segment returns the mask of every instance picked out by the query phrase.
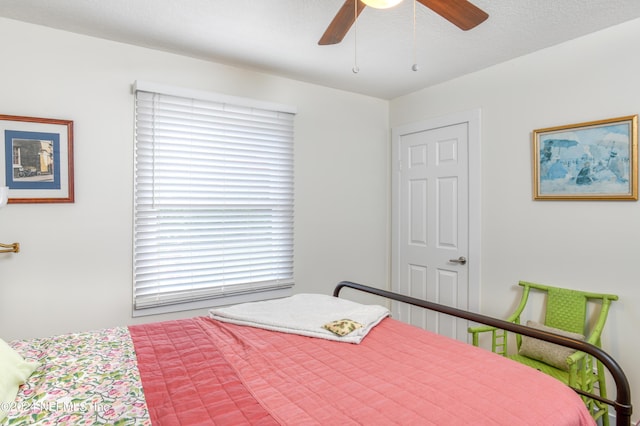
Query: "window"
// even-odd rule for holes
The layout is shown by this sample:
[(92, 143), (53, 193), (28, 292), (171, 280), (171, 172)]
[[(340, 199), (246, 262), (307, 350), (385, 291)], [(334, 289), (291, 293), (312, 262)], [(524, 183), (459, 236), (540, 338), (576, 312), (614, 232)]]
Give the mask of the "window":
[(135, 94), (134, 260), (134, 315), (139, 315), (223, 304), (239, 301), (254, 300), (287, 295), (293, 284), (293, 125), (294, 111), (290, 107), (260, 103), (254, 101), (160, 86), (136, 81)]

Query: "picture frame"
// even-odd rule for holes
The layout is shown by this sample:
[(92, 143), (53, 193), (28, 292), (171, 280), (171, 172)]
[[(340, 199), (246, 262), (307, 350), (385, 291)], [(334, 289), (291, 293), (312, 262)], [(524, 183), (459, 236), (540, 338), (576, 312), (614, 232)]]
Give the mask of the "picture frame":
[(621, 117), (533, 130), (533, 200), (638, 200), (637, 123), (638, 115)]
[(74, 203), (73, 126), (73, 120), (68, 120), (6, 115), (0, 115), (0, 182), (3, 177), (6, 185), (9, 189), (8, 204), (25, 203)]

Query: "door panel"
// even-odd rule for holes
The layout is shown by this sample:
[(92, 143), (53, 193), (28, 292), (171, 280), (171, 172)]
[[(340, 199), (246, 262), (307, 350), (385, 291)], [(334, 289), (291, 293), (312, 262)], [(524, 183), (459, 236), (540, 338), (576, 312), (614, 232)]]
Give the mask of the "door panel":
[[(468, 123), (464, 122), (434, 128), (416, 129), (405, 132), (394, 132), (393, 163), (396, 167), (393, 176), (393, 220), (392, 289), (404, 294), (468, 310), (468, 268), (466, 264), (453, 263), (449, 260), (469, 255), (468, 250)], [(419, 308), (396, 303), (393, 307), (394, 315), (398, 319), (435, 332), (466, 341), (466, 322), (446, 315), (425, 311)]]

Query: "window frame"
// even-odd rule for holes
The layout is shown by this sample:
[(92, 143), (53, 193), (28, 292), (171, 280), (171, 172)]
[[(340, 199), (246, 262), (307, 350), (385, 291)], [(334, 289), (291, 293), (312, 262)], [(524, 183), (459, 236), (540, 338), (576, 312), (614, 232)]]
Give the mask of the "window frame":
[[(252, 289), (241, 293), (234, 293), (214, 296), (210, 298), (174, 303), (165, 303), (155, 306), (140, 307), (136, 306), (136, 294), (137, 290), (136, 269), (138, 263), (136, 259), (137, 223), (138, 207), (136, 197), (138, 181), (137, 168), (138, 120), (137, 115), (133, 117), (136, 130), (134, 137), (134, 176), (133, 213), (134, 217), (133, 232), (132, 313), (133, 317), (207, 308), (224, 305), (283, 297), (291, 295), (294, 283), (292, 271), (290, 279), (279, 283), (276, 287)], [(137, 91), (150, 92), (156, 94), (226, 104), (243, 108), (251, 108), (295, 115), (297, 110), (291, 106), (209, 92), (176, 87), (138, 80), (133, 84), (133, 94), (137, 103)], [(291, 169), (291, 196), (293, 200), (293, 163)], [(293, 135), (291, 141), (291, 155), (293, 155)], [(293, 270), (293, 254), (291, 254), (291, 270)], [(293, 232), (293, 216), (291, 222), (291, 232)], [(293, 201), (291, 202), (291, 210), (293, 213)], [(293, 246), (293, 236), (291, 236), (291, 246)], [(292, 120), (292, 131), (295, 124)]]

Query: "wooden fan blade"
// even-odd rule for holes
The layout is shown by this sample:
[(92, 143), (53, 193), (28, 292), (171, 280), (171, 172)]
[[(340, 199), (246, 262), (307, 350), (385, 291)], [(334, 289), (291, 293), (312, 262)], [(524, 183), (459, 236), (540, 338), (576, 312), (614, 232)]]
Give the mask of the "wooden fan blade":
[(440, 15), (461, 29), (466, 31), (475, 27), (486, 20), (489, 15), (485, 12), (466, 0), (417, 0), (422, 4)]
[(343, 39), (355, 21), (356, 17), (355, 5), (354, 2), (357, 1), (357, 17), (361, 13), (365, 6), (365, 4), (358, 0), (346, 0), (330, 24), (318, 43), (320, 45), (328, 45), (340, 43)]

